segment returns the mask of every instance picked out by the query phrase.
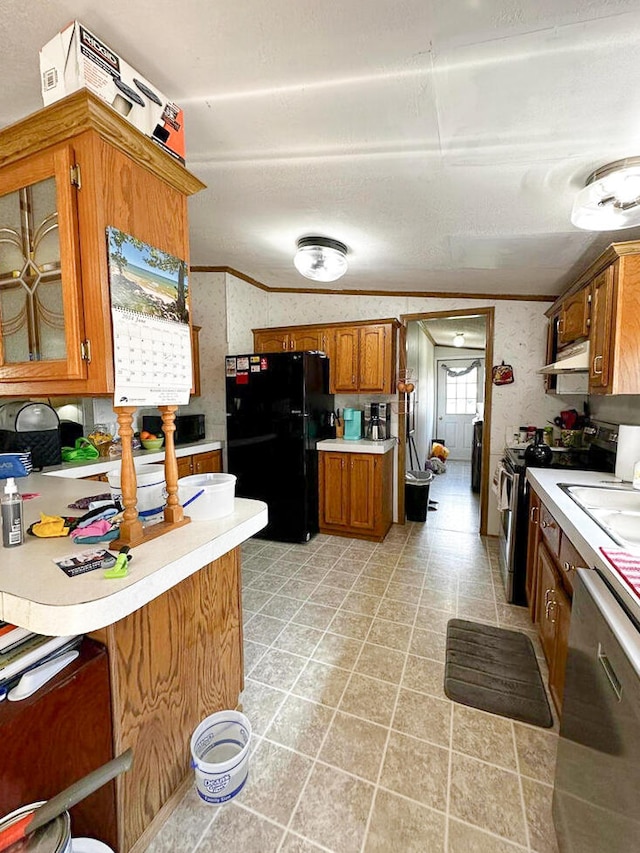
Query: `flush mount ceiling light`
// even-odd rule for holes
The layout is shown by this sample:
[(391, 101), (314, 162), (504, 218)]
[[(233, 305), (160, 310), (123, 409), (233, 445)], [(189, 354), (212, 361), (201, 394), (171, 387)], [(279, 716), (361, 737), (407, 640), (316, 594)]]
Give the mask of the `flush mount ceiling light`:
[(629, 157), (604, 166), (593, 172), (587, 180), (585, 188), (578, 193), (575, 199), (571, 216), (572, 223), (578, 228), (594, 231), (605, 231), (621, 229), (640, 225), (640, 157)]
[(453, 345), (456, 347), (463, 347), (465, 342), (464, 333), (456, 333), (453, 339)]
[(294, 265), (303, 276), (313, 280), (325, 282), (335, 281), (346, 273), (348, 266), (346, 258), (348, 248), (342, 242), (328, 238), (312, 236), (299, 239), (297, 243), (297, 252), (294, 258)]

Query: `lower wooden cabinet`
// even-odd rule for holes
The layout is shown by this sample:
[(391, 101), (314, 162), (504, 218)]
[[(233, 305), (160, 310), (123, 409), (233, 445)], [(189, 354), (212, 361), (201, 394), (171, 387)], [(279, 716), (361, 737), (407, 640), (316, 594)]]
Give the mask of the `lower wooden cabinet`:
[[(0, 704), (0, 738), (2, 757), (0, 779), (0, 815), (5, 815), (17, 808), (36, 801), (49, 799), (114, 757), (108, 656), (104, 647), (86, 638), (81, 644), (79, 657), (35, 693), (20, 701), (5, 701)], [(118, 844), (116, 808), (116, 781), (112, 781), (81, 801), (70, 810), (73, 836), (89, 836), (102, 841), (115, 849)], [(21, 844), (10, 849), (23, 849)]]
[(573, 588), (572, 580), (577, 568), (587, 565), (535, 491), (530, 491), (529, 533), (526, 588), (530, 617), (537, 626), (542, 646), (549, 668), (549, 689), (557, 711), (561, 714), (565, 674)]
[[(196, 454), (180, 457), (177, 459), (178, 471), (178, 478), (185, 477), (193, 474), (214, 473), (218, 473), (222, 471), (222, 450), (214, 450)], [(88, 480), (94, 480), (102, 482), (108, 482), (107, 474), (99, 474), (81, 478)], [(114, 460), (114, 465), (119, 461), (120, 460)]]
[[(220, 450), (215, 450), (186, 457), (178, 458), (179, 477), (191, 474), (218, 473), (222, 471), (222, 454)], [(181, 467), (182, 462), (182, 469), (186, 471), (188, 463), (190, 468), (187, 473), (180, 473)]]
[(393, 453), (374, 454), (320, 451), (319, 456), (319, 501), (320, 515), (319, 524), (321, 532), (379, 541), (383, 540), (392, 523), (392, 475)]

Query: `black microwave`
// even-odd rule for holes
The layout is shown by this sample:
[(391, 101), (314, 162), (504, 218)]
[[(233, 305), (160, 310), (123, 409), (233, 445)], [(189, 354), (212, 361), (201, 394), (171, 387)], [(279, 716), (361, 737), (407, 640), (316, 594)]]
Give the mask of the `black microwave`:
[[(205, 414), (186, 414), (175, 416), (175, 423), (176, 430), (174, 434), (174, 441), (175, 445), (181, 445), (199, 441), (205, 438)], [(158, 416), (143, 415), (142, 420), (142, 430), (159, 435), (162, 435), (162, 418)]]

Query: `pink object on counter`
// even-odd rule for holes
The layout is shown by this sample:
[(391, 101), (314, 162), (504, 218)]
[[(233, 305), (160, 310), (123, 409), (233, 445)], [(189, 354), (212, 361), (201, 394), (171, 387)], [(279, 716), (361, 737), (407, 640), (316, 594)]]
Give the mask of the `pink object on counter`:
[(640, 555), (634, 555), (621, 549), (610, 549), (601, 547), (600, 550), (636, 595), (640, 596)]

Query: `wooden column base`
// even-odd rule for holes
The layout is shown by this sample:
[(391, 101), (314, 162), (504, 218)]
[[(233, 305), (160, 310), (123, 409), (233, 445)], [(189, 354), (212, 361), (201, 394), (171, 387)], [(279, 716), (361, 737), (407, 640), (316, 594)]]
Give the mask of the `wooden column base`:
[(190, 517), (184, 517), (181, 521), (173, 522), (162, 521), (154, 524), (142, 530), (142, 535), (133, 539), (125, 539), (119, 538), (110, 542), (108, 546), (109, 550), (119, 551), (121, 547), (125, 546), (134, 547), (154, 539), (171, 531), (171, 530), (179, 528), (191, 522)]

